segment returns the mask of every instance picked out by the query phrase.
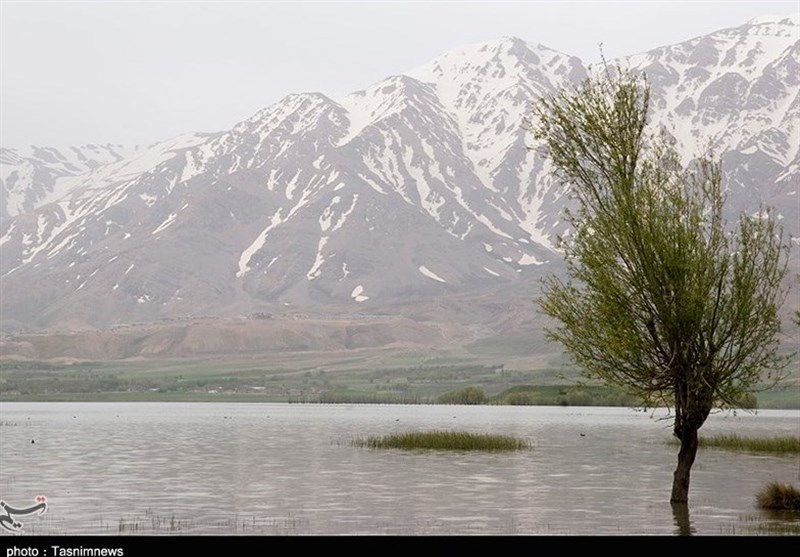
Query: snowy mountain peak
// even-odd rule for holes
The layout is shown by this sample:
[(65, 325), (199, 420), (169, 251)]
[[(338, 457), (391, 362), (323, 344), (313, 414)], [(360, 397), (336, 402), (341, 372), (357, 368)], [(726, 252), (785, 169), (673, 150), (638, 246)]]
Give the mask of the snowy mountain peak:
[[(126, 150), (113, 145), (61, 149), (0, 150), (0, 274), (3, 282), (2, 327), (33, 328), (69, 324), (103, 327), (122, 322), (147, 322), (202, 314), (223, 315), (301, 308), (316, 312), (391, 308), (453, 296), (500, 299), (527, 285), (561, 258), (553, 249), (556, 237), (568, 232), (561, 216), (568, 198), (554, 180), (548, 161), (531, 149), (523, 123), (533, 99), (581, 82), (588, 70), (578, 58), (514, 37), (458, 47), (407, 73), (388, 77), (336, 102), (321, 93), (291, 94), (226, 131), (213, 134), (187, 134), (144, 148)], [(795, 229), (800, 218), (797, 185), (800, 174), (800, 24), (797, 17), (770, 17), (627, 58), (631, 68), (646, 72), (652, 86), (652, 123), (669, 129), (688, 158), (710, 143), (724, 158), (732, 211), (746, 210), (756, 199), (775, 206)]]
[(718, 151), (744, 145), (754, 137), (783, 136), (771, 151), (784, 165), (795, 158), (800, 140), (795, 132), (799, 89), (797, 76), (800, 71), (800, 20), (796, 17), (762, 18), (738, 27), (726, 29), (687, 41), (630, 57), (628, 61), (631, 67), (647, 74), (653, 90), (653, 122), (671, 131), (686, 155), (690, 157), (704, 152), (710, 147)]
[(568, 67), (572, 65), (582, 66), (579, 60), (538, 44), (528, 43), (516, 37), (505, 37), (499, 40), (466, 45), (446, 52), (433, 60), (406, 73), (422, 81), (435, 83), (454, 78), (460, 82), (480, 78), (491, 79), (498, 87), (517, 78), (517, 72), (525, 73), (527, 69), (538, 70), (544, 67), (556, 73), (570, 70), (553, 68), (559, 62)]
[(776, 14), (760, 16), (748, 20), (746, 25), (754, 26), (759, 25), (777, 25), (782, 32), (787, 31), (786, 27), (796, 26), (800, 25), (800, 14), (795, 13), (791, 14), (780, 15)]

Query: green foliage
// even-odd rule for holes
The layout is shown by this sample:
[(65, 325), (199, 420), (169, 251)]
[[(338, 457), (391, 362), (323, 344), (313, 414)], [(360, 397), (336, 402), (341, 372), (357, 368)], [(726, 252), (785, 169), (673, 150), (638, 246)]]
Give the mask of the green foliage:
[(735, 402), (735, 406), (739, 408), (748, 409), (756, 409), (758, 406), (758, 400), (755, 394), (751, 392), (743, 392), (740, 396)]
[(754, 207), (751, 215), (740, 215), (737, 226), (729, 226), (724, 216), (725, 197), (720, 162), (705, 156), (686, 166), (666, 136), (645, 134), (650, 95), (647, 79), (624, 70), (605, 67), (605, 74), (587, 79), (578, 90), (561, 92), (535, 105), (533, 128), (575, 204), (566, 217), (573, 232), (560, 240), (569, 274), (566, 282), (553, 275), (545, 280), (539, 307), (557, 323), (547, 331), (550, 339), (560, 342), (588, 377), (598, 378), (638, 395), (645, 406), (669, 405), (675, 408), (674, 433), (683, 442), (679, 460), (682, 487), (673, 493), (673, 501), (685, 501), (689, 473), (697, 446), (697, 432), (714, 406), (738, 407), (746, 398), (746, 394), (765, 377), (776, 380), (783, 375), (790, 358), (778, 352), (779, 309), (786, 292), (784, 286), (789, 248), (772, 209)]
[(444, 394), (438, 397), (437, 402), (441, 404), (477, 405), (486, 403), (487, 399), (486, 395), (482, 388), (473, 386), (471, 386), (456, 391)]
[(531, 447), (530, 442), (509, 436), (463, 432), (441, 431), (434, 430), (425, 432), (411, 432), (396, 434), (380, 437), (371, 437), (355, 440), (353, 444), (360, 447), (375, 448), (389, 448), (409, 450), (446, 450), (469, 451), (509, 451), (527, 449)]
[(618, 75), (589, 80), (575, 93), (565, 92), (542, 102), (535, 111), (539, 121), (536, 136), (545, 142), (550, 158), (575, 199), (578, 211), (567, 214), (574, 235), (561, 239), (571, 280), (547, 279), (539, 307), (562, 325), (550, 330), (549, 337), (561, 342), (587, 373), (637, 392), (650, 402), (673, 399), (678, 382), (703, 406), (735, 405), (765, 370), (781, 371), (788, 361), (777, 353), (778, 307), (782, 298), (788, 248), (772, 211), (763, 207), (758, 216), (741, 215), (737, 232), (729, 230), (723, 216), (724, 197), (720, 164), (707, 158), (685, 169), (677, 153), (665, 139), (644, 134), (650, 92), (645, 80), (621, 70)]
[(772, 510), (785, 510), (800, 511), (800, 489), (794, 487), (790, 485), (777, 482), (771, 482), (757, 494), (756, 498), (758, 506), (763, 509)]
[(637, 399), (617, 389), (606, 386), (586, 386), (582, 385), (574, 386), (521, 385), (507, 389), (489, 400), (490, 403), (501, 405), (538, 405), (561, 406), (636, 406)]
[(500, 399), (500, 404), (515, 405), (537, 405), (537, 399), (534, 394), (525, 392), (512, 392)]

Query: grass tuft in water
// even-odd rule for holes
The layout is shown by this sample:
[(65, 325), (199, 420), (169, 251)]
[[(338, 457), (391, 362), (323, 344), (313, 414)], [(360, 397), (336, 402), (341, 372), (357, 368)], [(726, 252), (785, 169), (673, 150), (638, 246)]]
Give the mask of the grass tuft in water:
[(757, 494), (756, 498), (759, 508), (767, 510), (783, 510), (800, 511), (800, 489), (790, 485), (777, 482), (770, 482)]
[(470, 433), (466, 432), (443, 431), (433, 430), (435, 431), (410, 432), (377, 437), (358, 438), (353, 441), (353, 445), (358, 447), (377, 448), (392, 448), (408, 450), (420, 450), (424, 449), (435, 450), (480, 451), (507, 451), (522, 450), (531, 448), (531, 443), (526, 440), (504, 435)]
[(702, 437), (700, 440), (700, 447), (710, 447), (749, 452), (768, 453), (783, 455), (790, 454), (800, 454), (800, 438), (794, 437), (750, 438), (743, 438), (735, 435), (718, 435), (710, 437)]

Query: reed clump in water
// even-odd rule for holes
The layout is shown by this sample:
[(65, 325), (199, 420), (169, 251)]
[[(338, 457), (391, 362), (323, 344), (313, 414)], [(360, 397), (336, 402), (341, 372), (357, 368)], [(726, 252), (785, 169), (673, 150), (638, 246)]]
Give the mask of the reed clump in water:
[(504, 435), (450, 431), (435, 431), (409, 432), (376, 437), (377, 436), (357, 439), (353, 442), (354, 446), (372, 448), (391, 448), (409, 450), (444, 450), (467, 451), (507, 451), (522, 450), (531, 448), (531, 443), (526, 440)]
[(790, 485), (777, 482), (770, 482), (757, 494), (756, 499), (759, 507), (766, 510), (781, 510), (800, 511), (800, 489)]
[(783, 437), (757, 438), (745, 438), (739, 436), (735, 435), (718, 435), (710, 437), (701, 437), (700, 442), (700, 447), (713, 447), (748, 452), (769, 453), (782, 455), (793, 454), (800, 454), (800, 438), (787, 436)]

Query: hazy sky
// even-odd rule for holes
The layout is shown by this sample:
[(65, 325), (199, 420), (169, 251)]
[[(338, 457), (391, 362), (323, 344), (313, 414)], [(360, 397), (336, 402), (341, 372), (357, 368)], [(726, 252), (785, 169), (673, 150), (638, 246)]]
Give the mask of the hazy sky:
[(582, 58), (586, 62), (596, 61), (600, 42), (608, 58), (633, 54), (741, 24), (758, 15), (786, 15), (800, 12), (798, 1), (652, 1), (424, 1), (292, 1), (205, 2), (191, 1), (26, 1), (0, 0), (0, 146), (62, 146), (93, 143), (150, 144), (188, 131), (222, 131), (292, 92), (317, 91), (336, 99), (389, 76), (414, 68), (457, 46), (514, 36)]

